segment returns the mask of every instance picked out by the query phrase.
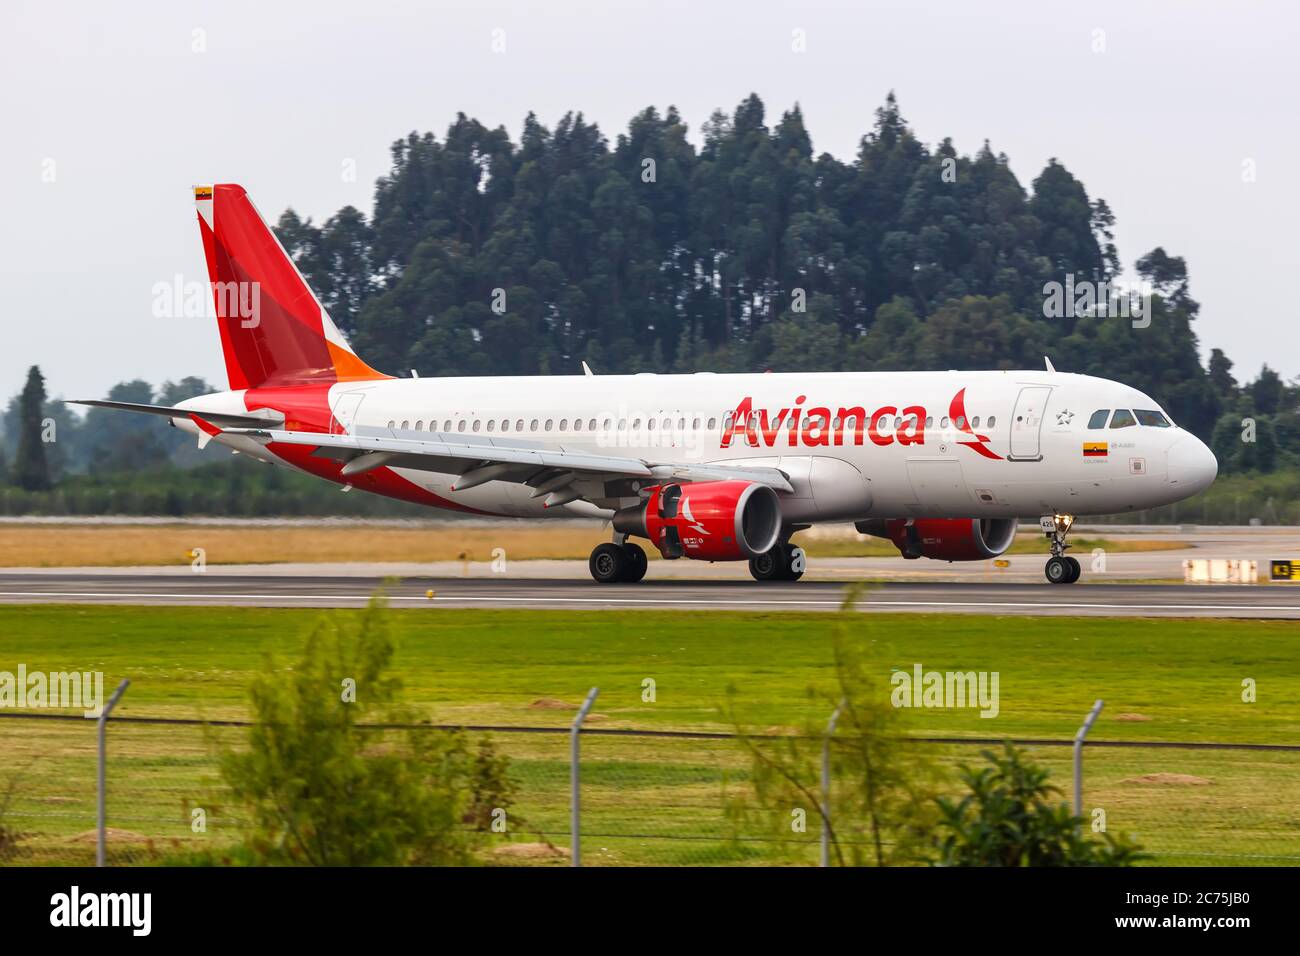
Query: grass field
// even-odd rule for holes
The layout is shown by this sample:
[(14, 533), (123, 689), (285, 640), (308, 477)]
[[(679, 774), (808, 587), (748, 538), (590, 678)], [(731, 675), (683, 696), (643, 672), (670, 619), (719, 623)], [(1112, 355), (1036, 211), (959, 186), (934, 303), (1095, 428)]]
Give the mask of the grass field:
[[(433, 722), (565, 727), (589, 686), (601, 687), (592, 728), (730, 730), (719, 711), (731, 688), (747, 728), (779, 731), (821, 727), (834, 689), (830, 653), (837, 615), (648, 612), (468, 611), (421, 609), (392, 612), (407, 700)], [(1300, 742), (1300, 628), (1287, 622), (1005, 618), (931, 615), (870, 615), (844, 623), (871, 636), (880, 669), (989, 670), (1000, 674), (1000, 714), (984, 720), (973, 710), (905, 710), (908, 730), (921, 735), (1070, 738), (1095, 697), (1107, 700), (1093, 740)], [(0, 670), (103, 670), (107, 687), (132, 678), (119, 714), (219, 718), (245, 717), (244, 687), (268, 650), (287, 663), (320, 612), (270, 609), (0, 607)], [(1110, 827), (1134, 833), (1165, 862), (1300, 863), (1300, 753), (1094, 748), (1088, 751), (1087, 805), (1106, 809)], [(727, 795), (745, 787), (747, 765), (734, 742), (591, 736), (584, 745), (589, 862), (680, 864), (812, 859), (815, 833), (776, 846), (756, 836), (736, 840), (721, 810)], [(211, 731), (121, 723), (110, 731), (110, 824), (152, 840), (144, 849), (128, 835), (118, 858), (148, 861), (173, 848), (235, 838), (237, 817), (228, 807), (214, 812), (211, 837), (194, 838), (188, 825), (191, 806), (222, 807)], [(69, 862), (94, 850), (76, 837), (93, 827), (94, 725), (0, 718), (0, 767), (24, 769), (17, 812), (51, 862)], [(530, 832), (567, 845), (567, 739), (564, 735), (494, 734), (521, 785), (518, 811)], [(1069, 748), (1042, 748), (1034, 752), (1067, 790)], [(978, 759), (976, 747), (934, 747), (943, 766)], [(1257, 682), (1258, 702), (1240, 701), (1245, 677)], [(646, 677), (656, 681), (656, 702), (641, 700)]]
[[(562, 524), (446, 524), (433, 527), (356, 526), (88, 525), (0, 525), (0, 567), (148, 566), (189, 565), (194, 549), (202, 549), (208, 564), (311, 562), (425, 562), (463, 560), (490, 561), (496, 548), (504, 549), (509, 560), (558, 559), (586, 559), (594, 547), (609, 537), (598, 523), (579, 527), (567, 522)], [(860, 535), (848, 526), (821, 529), (795, 537), (812, 557), (898, 557), (898, 551), (889, 541)], [(1074, 546), (1086, 552), (1101, 547), (1112, 553), (1187, 548), (1186, 541), (1116, 537), (1073, 539)], [(1046, 554), (1041, 534), (1020, 535), (1008, 554)]]

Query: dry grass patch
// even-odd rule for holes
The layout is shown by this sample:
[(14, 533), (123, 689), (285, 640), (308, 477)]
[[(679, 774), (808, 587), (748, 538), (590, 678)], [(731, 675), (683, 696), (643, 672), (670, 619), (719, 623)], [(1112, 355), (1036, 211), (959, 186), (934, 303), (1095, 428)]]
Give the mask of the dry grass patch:
[[(278, 525), (256, 526), (212, 525), (52, 525), (36, 523), (0, 526), (0, 567), (159, 566), (189, 566), (200, 548), (206, 562), (214, 565), (292, 563), (428, 563), (444, 561), (490, 562), (499, 548), (507, 560), (585, 560), (596, 545), (608, 540), (608, 531), (594, 520), (589, 526), (565, 521), (532, 522), (501, 521), (494, 523), (454, 523), (404, 527), (377, 525)], [(802, 532), (794, 539), (813, 557), (899, 557), (892, 542), (858, 534), (851, 526), (834, 525)], [(1082, 553), (1100, 547), (1111, 553), (1158, 551), (1188, 548), (1188, 542), (1165, 539), (1135, 539), (1076, 538), (1071, 543)], [(1020, 535), (1007, 554), (1039, 554), (1046, 550), (1040, 534)], [(651, 560), (659, 559), (655, 548), (645, 547)]]

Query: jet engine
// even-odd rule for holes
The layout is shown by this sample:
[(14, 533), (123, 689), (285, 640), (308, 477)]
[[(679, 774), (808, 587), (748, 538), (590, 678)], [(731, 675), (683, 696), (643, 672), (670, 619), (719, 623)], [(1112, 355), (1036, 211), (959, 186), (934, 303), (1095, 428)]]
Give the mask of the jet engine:
[(924, 557), (951, 562), (992, 559), (1005, 552), (1013, 542), (1017, 528), (1017, 520), (1008, 518), (990, 519), (870, 519), (857, 522), (855, 526), (860, 533), (889, 539), (898, 547), (903, 557), (909, 559)]
[(612, 522), (617, 532), (648, 538), (668, 560), (683, 557), (713, 561), (742, 560), (756, 557), (767, 552), (776, 544), (782, 526), (782, 513), (776, 492), (764, 484), (739, 480), (654, 485), (642, 504), (617, 511)]

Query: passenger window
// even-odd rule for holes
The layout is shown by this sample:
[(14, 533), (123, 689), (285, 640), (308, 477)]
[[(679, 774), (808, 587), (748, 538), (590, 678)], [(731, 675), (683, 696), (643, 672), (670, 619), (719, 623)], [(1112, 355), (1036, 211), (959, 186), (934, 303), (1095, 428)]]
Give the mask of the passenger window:
[(949, 428), (949, 418), (945, 416), (941, 419), (940, 426), (943, 430)]
[(655, 426), (655, 419), (647, 419), (647, 430), (653, 430)]
[(410, 423), (409, 420), (403, 420), (401, 427), (404, 430), (409, 430)]
[(627, 430), (627, 423), (626, 419), (620, 419), (618, 425), (619, 432)]
[(503, 432), (509, 431), (510, 424), (509, 420), (502, 420), (500, 426), (500, 430)]
[(450, 432), (452, 428), (451, 420), (444, 420), (443, 431), (445, 432)]
[(532, 419), (530, 425), (530, 430), (534, 432), (538, 430), (539, 422), (537, 419)]
[(515, 421), (515, 432), (522, 432), (524, 429), (524, 420), (520, 419)]
[(487, 423), (487, 431), (491, 432), (495, 430), (495, 420), (489, 420)]
[(395, 428), (395, 421), (391, 420), (390, 420), (387, 426), (390, 430)]
[(548, 432), (552, 430), (554, 420), (548, 419), (545, 423), (544, 430)]
[(415, 431), (419, 431), (423, 429), (423, 420), (417, 420), (415, 424)]
[(480, 429), (480, 420), (474, 420), (473, 425), (473, 431), (477, 433)]
[(1092, 414), (1088, 422), (1088, 429), (1098, 429), (1105, 428), (1110, 409), (1099, 409)]
[(926, 428), (932, 428), (934, 423), (933, 415), (926, 418), (925, 424)]
[(1135, 426), (1137, 423), (1131, 411), (1124, 409), (1116, 409), (1113, 414), (1110, 424), (1111, 429)]
[(563, 431), (567, 430), (567, 419), (561, 419), (559, 423), (559, 430)]
[(960, 429), (965, 429), (965, 416), (958, 416), (955, 420), (956, 427)]
[(985, 426), (990, 429), (994, 428), (996, 424), (996, 420), (995, 416), (989, 416)]
[[(588, 430), (592, 431), (596, 430), (597, 426), (597, 422), (594, 418), (589, 420), (588, 426)], [(608, 427), (608, 424), (605, 426)]]
[(460, 420), (458, 423), (457, 430), (460, 432), (464, 432), (466, 429), (466, 424), (465, 420)]
[(1134, 413), (1139, 424), (1143, 426), (1156, 427), (1171, 427), (1170, 423), (1166, 417), (1160, 412), (1155, 410), (1149, 410), (1135, 409)]
[(716, 418), (708, 418), (707, 428), (710, 430), (714, 429), (716, 426)]
[(972, 428), (978, 428), (980, 423), (980, 416), (974, 416), (971, 421)]
[(575, 419), (574, 424), (574, 431), (582, 431), (582, 419)]

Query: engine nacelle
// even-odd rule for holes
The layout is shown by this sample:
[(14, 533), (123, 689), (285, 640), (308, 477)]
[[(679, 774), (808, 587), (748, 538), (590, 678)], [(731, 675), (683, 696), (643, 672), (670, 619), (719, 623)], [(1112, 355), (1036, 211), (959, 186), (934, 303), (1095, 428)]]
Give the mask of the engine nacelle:
[(734, 480), (661, 485), (650, 488), (648, 498), (638, 506), (622, 509), (614, 515), (613, 524), (616, 531), (648, 538), (667, 559), (684, 557), (713, 561), (742, 560), (756, 557), (770, 550), (777, 542), (782, 522), (780, 505), (775, 490), (765, 485), (747, 481)]
[(1017, 520), (1008, 518), (990, 519), (917, 519), (910, 523), (905, 519), (871, 519), (857, 522), (855, 526), (859, 532), (889, 539), (898, 547), (904, 558), (913, 559), (924, 557), (938, 560), (953, 561), (987, 560), (999, 556), (1011, 546), (1017, 530)]

